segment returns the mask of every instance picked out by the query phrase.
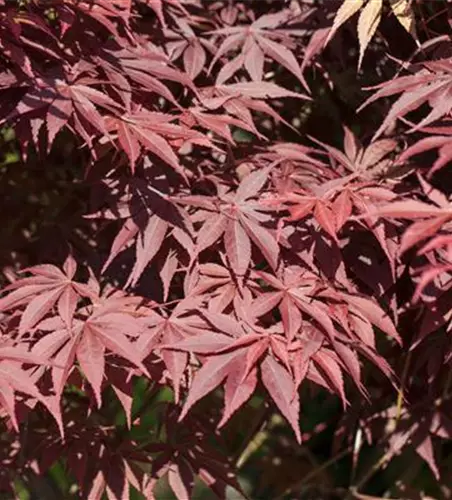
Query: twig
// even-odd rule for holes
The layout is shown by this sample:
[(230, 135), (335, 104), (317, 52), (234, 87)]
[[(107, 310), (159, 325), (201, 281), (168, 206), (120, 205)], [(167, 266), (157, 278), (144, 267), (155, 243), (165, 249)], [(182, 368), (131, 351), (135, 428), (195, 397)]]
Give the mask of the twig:
[(411, 359), (412, 351), (409, 351), (407, 355), (404, 363), (402, 375), (401, 380), (401, 384), (400, 389), (398, 393), (396, 411), (395, 422), (396, 427), (401, 417), (404, 395), (406, 380)]
[[(242, 445), (236, 454), (235, 460), (237, 469), (240, 469), (257, 448), (256, 438), (263, 430), (271, 411), (272, 410), (263, 403), (250, 428), (245, 439), (243, 440)], [(259, 445), (262, 444), (259, 438)]]
[(319, 474), (338, 461), (352, 452), (354, 446), (349, 446), (313, 470), (305, 476), (300, 480), (298, 480), (291, 485), (278, 497), (274, 500), (282, 500), (285, 496), (294, 491), (298, 490)]

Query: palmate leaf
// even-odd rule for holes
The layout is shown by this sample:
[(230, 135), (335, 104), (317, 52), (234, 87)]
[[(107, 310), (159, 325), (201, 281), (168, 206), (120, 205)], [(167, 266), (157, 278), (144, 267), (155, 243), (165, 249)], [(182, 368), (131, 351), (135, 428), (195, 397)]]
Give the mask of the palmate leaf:
[[(284, 334), (289, 342), (303, 337), (305, 325), (302, 319), (308, 317), (320, 326), (316, 335), (324, 338), (325, 345), (329, 345), (336, 354), (340, 363), (352, 377), (359, 389), (363, 390), (357, 366), (356, 355), (342, 344), (339, 338), (343, 336), (342, 330), (352, 340), (356, 336), (372, 350), (374, 349), (373, 335), (365, 332), (373, 331), (371, 325), (375, 325), (390, 337), (400, 343), (401, 339), (390, 317), (380, 308), (378, 304), (364, 297), (344, 293), (330, 292), (326, 286), (318, 282), (314, 274), (307, 272), (302, 273), (296, 268), (286, 268), (283, 277), (277, 277), (265, 272), (256, 273), (278, 291), (261, 294), (253, 303), (252, 311), (255, 316), (261, 317), (278, 306), (282, 319)], [(359, 318), (359, 322), (353, 318)], [(353, 327), (357, 329), (354, 333)]]
[[(231, 191), (219, 198), (220, 210), (216, 209), (215, 205), (211, 203), (206, 204), (213, 211), (206, 211), (202, 216), (204, 223), (199, 233), (194, 252), (198, 254), (208, 247), (212, 245), (222, 237), (228, 259), (236, 276), (244, 276), (251, 262), (251, 242), (259, 249), (272, 267), (276, 269), (279, 253), (279, 247), (275, 235), (261, 223), (271, 219), (268, 215), (260, 212), (267, 209), (254, 199), (267, 181), (270, 171), (268, 167), (251, 173), (242, 180), (235, 194)], [(204, 197), (180, 197), (174, 201), (185, 204), (194, 204), (203, 203)]]
[(225, 257), (221, 255), (223, 266), (212, 263), (202, 264), (194, 268), (190, 277), (190, 287), (187, 291), (188, 294), (198, 295), (202, 295), (206, 297), (209, 311), (218, 312), (222, 312), (232, 306), (238, 316), (243, 308), (252, 301), (252, 297), (255, 293), (259, 293), (259, 287), (254, 278), (248, 275), (244, 281), (237, 280), (232, 269), (227, 267)]
[[(383, 7), (383, 0), (344, 0), (337, 12), (327, 38), (325, 44), (329, 42), (334, 36), (339, 28), (360, 10), (357, 27), (359, 43), (359, 53), (358, 70), (361, 66), (364, 54), (369, 43), (373, 37), (380, 23)], [(409, 0), (390, 0), (390, 4), (391, 10), (399, 22), (405, 29), (409, 33), (416, 38), (414, 27), (414, 12)]]
[(127, 360), (146, 374), (147, 370), (142, 363), (142, 356), (129, 338), (139, 335), (144, 328), (133, 315), (122, 312), (116, 312), (117, 306), (111, 310), (107, 300), (104, 306), (86, 316), (84, 320), (77, 319), (73, 323), (71, 330), (67, 329), (62, 321), (57, 317), (50, 318), (40, 323), (36, 328), (47, 333), (33, 347), (32, 352), (36, 355), (43, 355), (54, 360), (56, 366), (51, 369), (55, 393), (60, 397), (67, 379), (74, 365), (76, 359), (79, 363), (82, 371), (93, 389), (98, 406), (101, 407), (101, 390), (105, 375), (105, 358), (107, 350)]
[(411, 132), (417, 131), (429, 126), (434, 122), (450, 114), (452, 103), (450, 98), (452, 61), (450, 58), (439, 61), (427, 62), (418, 66), (412, 66), (415, 71), (413, 75), (402, 76), (374, 87), (375, 92), (361, 105), (360, 109), (381, 98), (398, 94), (402, 94), (394, 103), (384, 119), (381, 125), (374, 135), (374, 140), (382, 134), (387, 128), (410, 112), (418, 108), (425, 103), (429, 104), (431, 111), (416, 125), (412, 127)]
[(173, 124), (175, 117), (167, 114), (152, 112), (140, 112), (119, 117), (109, 117), (106, 121), (107, 130), (112, 133), (116, 132), (119, 144), (128, 156), (132, 173), (135, 169), (135, 164), (140, 152), (141, 147), (157, 156), (179, 173), (184, 175), (184, 171), (174, 150), (170, 144), (171, 140), (183, 143), (194, 143), (210, 147), (210, 141), (202, 134), (183, 126)]
[(381, 13), (383, 5), (383, 0), (372, 0), (374, 1), (367, 2), (360, 15), (358, 22), (358, 35), (360, 51), (358, 63), (358, 70), (361, 66), (364, 54), (364, 53), (371, 39), (375, 33), (379, 24), (381, 17)]
[(285, 207), (291, 216), (282, 220), (282, 222), (296, 222), (315, 221), (315, 225), (327, 234), (338, 245), (340, 235), (347, 228), (346, 223), (350, 221), (353, 213), (363, 214), (357, 217), (357, 221), (364, 221), (366, 226), (374, 235), (386, 256), (394, 274), (394, 265), (395, 254), (391, 249), (385, 231), (384, 225), (378, 223), (376, 204), (396, 198), (395, 194), (389, 189), (382, 187), (379, 183), (356, 182), (354, 175), (319, 185), (310, 182), (306, 189), (301, 190), (297, 188), (288, 190), (284, 189), (282, 193), (267, 201), (270, 206)]
[(299, 404), (298, 393), (293, 398), (293, 380), (289, 373), (274, 358), (267, 356), (262, 364), (261, 373), (263, 383), (269, 394), (286, 419), (288, 420), (294, 430), (298, 442), (301, 443), (301, 435), (298, 424), (299, 416)]
[(20, 430), (16, 414), (16, 392), (24, 394), (41, 403), (48, 409), (57, 422), (61, 436), (64, 435), (61, 413), (55, 404), (51, 396), (45, 396), (41, 393), (36, 384), (36, 377), (33, 376), (31, 371), (23, 368), (23, 364), (39, 366), (44, 366), (50, 363), (47, 356), (30, 352), (24, 344), (12, 345), (5, 344), (0, 346), (0, 404), (9, 416), (16, 431)]
[(97, 24), (97, 28), (101, 26), (113, 35), (118, 36), (117, 24), (119, 20), (121, 24), (127, 25), (129, 21), (131, 4), (130, 0), (115, 0), (111, 2), (106, 0), (101, 0), (95, 3), (90, 0), (81, 1), (73, 0), (66, 0), (63, 5), (56, 4), (58, 15), (57, 19), (60, 20), (61, 26), (63, 33), (77, 26), (77, 21), (81, 16), (86, 21)]
[[(156, 215), (153, 215), (149, 220), (144, 231), (139, 233), (136, 244), (136, 261), (128, 280), (127, 284), (135, 285), (146, 267), (156, 254), (160, 248), (166, 235), (168, 227), (168, 223), (160, 218)], [(111, 254), (110, 259), (116, 256)]]
[(232, 51), (240, 48), (240, 54), (224, 65), (218, 74), (216, 80), (217, 85), (225, 83), (243, 66), (253, 81), (258, 82), (263, 81), (263, 74), (265, 55), (275, 61), (297, 77), (306, 89), (308, 88), (294, 53), (286, 45), (291, 45), (291, 38), (300, 34), (295, 30), (286, 29), (285, 25), (290, 18), (290, 11), (282, 11), (277, 14), (264, 15), (259, 18), (249, 25), (217, 29), (211, 33), (226, 37), (218, 49), (211, 63), (209, 73), (220, 58)]
[(322, 300), (331, 301), (329, 308), (330, 313), (342, 302), (345, 314), (349, 314), (348, 308), (353, 308), (353, 314), (361, 316), (363, 320), (367, 321), (378, 327), (389, 336), (400, 342), (401, 340), (391, 319), (381, 308), (378, 304), (364, 297), (357, 295), (329, 291), (325, 284), (321, 283), (315, 275), (307, 271), (302, 272), (296, 268), (286, 268), (282, 279), (261, 271), (256, 274), (262, 278), (279, 291), (262, 294), (254, 303), (256, 315), (261, 316), (273, 308), (279, 305), (285, 332), (289, 339), (294, 338), (294, 329), (293, 320), (299, 329), (301, 325), (296, 309), (315, 318), (322, 327), (328, 340), (333, 342), (337, 334), (333, 322), (341, 324), (340, 316), (326, 314)]
[[(4, 55), (13, 65), (17, 65), (21, 72), (25, 73), (29, 77), (34, 78), (33, 59), (29, 53), (30, 49), (52, 59), (52, 60), (61, 62), (64, 56), (58, 44), (58, 39), (45, 21), (39, 14), (21, 9), (8, 9), (1, 11), (0, 16), (2, 28), (0, 31), (0, 44)], [(36, 42), (38, 37), (43, 43)]]
[[(260, 133), (255, 124), (252, 112), (263, 113), (273, 118), (276, 122), (280, 122), (291, 128), (293, 127), (279, 115), (265, 100), (269, 99), (291, 97), (303, 99), (308, 99), (305, 95), (290, 91), (271, 82), (243, 82), (227, 85), (217, 85), (200, 89), (200, 106), (191, 107), (181, 118), (183, 122), (190, 126), (196, 124), (208, 131), (212, 131), (220, 137), (233, 144), (232, 127), (237, 127), (245, 130), (265, 140), (265, 136)], [(221, 109), (225, 109), (223, 113), (217, 113)]]
[[(146, 268), (152, 263), (157, 254), (161, 251), (160, 255), (166, 255), (165, 259), (179, 259), (181, 252), (191, 254), (193, 245), (192, 240), (193, 229), (189, 218), (183, 209), (175, 204), (164, 192), (169, 186), (163, 186), (163, 192), (152, 187), (152, 179), (135, 176), (132, 181), (127, 183), (124, 191), (117, 192), (106, 199), (106, 207), (86, 217), (89, 218), (98, 218), (110, 220), (118, 218), (122, 219), (122, 224), (111, 245), (109, 254), (102, 268), (102, 274), (122, 252), (135, 244), (135, 253), (136, 259), (132, 265), (126, 286), (135, 286)], [(168, 239), (180, 245), (176, 252), (168, 248)], [(164, 267), (157, 264), (161, 273)]]
[(218, 84), (214, 87), (219, 91), (230, 95), (241, 94), (242, 96), (257, 99), (280, 98), (287, 97), (291, 97), (303, 99), (310, 99), (306, 95), (291, 91), (271, 82), (239, 82), (241, 83), (223, 84)]
[[(104, 264), (102, 270), (104, 272), (121, 252), (135, 242), (136, 246), (135, 250), (136, 256), (136, 260), (129, 275), (126, 286), (135, 286), (138, 282), (143, 272), (157, 254), (168, 236), (170, 226), (168, 222), (155, 214), (144, 221), (139, 217), (136, 219), (131, 218), (127, 219), (113, 241), (108, 258)], [(174, 260), (174, 254), (168, 253), (166, 263), (171, 263), (172, 269), (168, 269), (173, 275), (175, 271), (174, 266), (178, 264)], [(167, 287), (166, 277), (161, 274), (163, 285)]]
[(198, 38), (195, 32), (187, 21), (182, 18), (178, 17), (174, 19), (177, 23), (178, 31), (172, 30), (166, 30), (165, 34), (168, 40), (166, 44), (171, 60), (174, 61), (182, 57), (185, 72), (194, 80), (203, 70), (206, 64), (207, 59), (206, 50), (211, 53), (215, 52), (214, 46), (205, 38)]
[[(263, 139), (266, 137), (259, 133), (255, 126), (251, 116), (247, 109), (237, 114), (242, 115), (238, 118), (222, 114), (210, 114), (201, 108), (195, 107), (190, 109), (188, 113), (184, 116), (184, 120), (188, 125), (192, 120), (197, 124), (204, 129), (215, 132), (220, 137), (231, 143), (234, 143), (231, 130), (232, 127), (237, 127), (248, 131)], [(206, 99), (203, 104), (207, 104)]]
[(344, 0), (341, 5), (336, 14), (331, 30), (325, 43), (328, 43), (330, 39), (332, 39), (338, 29), (350, 18), (361, 9), (365, 2), (365, 0)]
[(69, 255), (63, 267), (64, 272), (52, 265), (41, 265), (32, 267), (25, 270), (31, 272), (34, 276), (21, 279), (6, 287), (4, 291), (13, 291), (0, 299), (0, 309), (5, 311), (27, 304), (23, 312), (19, 327), (19, 335), (23, 335), (31, 330), (56, 304), (61, 318), (70, 329), (71, 323), (80, 297), (93, 297), (96, 293), (87, 285), (73, 281), (76, 269), (76, 264), (73, 258)]
[(413, 156), (423, 153), (432, 149), (438, 149), (438, 157), (432, 166), (429, 172), (429, 177), (446, 166), (452, 159), (452, 128), (447, 126), (442, 127), (424, 127), (420, 130), (428, 132), (429, 131), (433, 134), (423, 138), (413, 144), (404, 151), (398, 158), (398, 163), (402, 164), (408, 160)]
[(390, 139), (384, 139), (373, 142), (364, 148), (348, 128), (344, 127), (344, 139), (343, 150), (333, 147), (314, 138), (310, 138), (327, 151), (332, 168), (328, 169), (309, 155), (311, 150), (290, 151), (287, 146), (277, 148), (285, 158), (298, 162), (280, 174), (275, 187), (277, 192), (263, 202), (274, 208), (287, 210), (291, 216), (280, 219), (281, 226), (294, 227), (287, 222), (295, 222), (297, 228), (318, 227), (321, 232), (329, 236), (336, 245), (342, 246), (340, 240), (356, 220), (363, 224), (365, 231), (371, 231), (385, 254), (394, 276), (396, 265), (396, 241), (392, 241), (387, 235), (392, 229), (390, 224), (378, 219), (375, 214), (377, 206), (397, 198), (393, 190), (394, 180), (407, 173), (399, 173), (393, 166), (393, 161), (388, 156), (396, 143)]
[[(147, 313), (140, 323), (144, 328), (135, 345), (140, 354), (142, 359), (146, 359), (160, 349), (162, 344), (172, 343), (176, 343), (186, 338), (209, 332), (209, 327), (203, 319), (194, 313), (200, 306), (204, 299), (199, 296), (190, 296), (179, 302), (170, 314), (164, 313), (159, 315), (157, 312)], [(161, 358), (171, 378), (171, 382), (174, 389), (176, 400), (178, 400), (181, 384), (187, 367), (188, 357), (185, 352), (167, 351), (161, 352)]]
[[(86, 125), (91, 126), (99, 134), (108, 134), (103, 118), (99, 111), (98, 107), (112, 111), (118, 111), (122, 108), (109, 96), (103, 92), (89, 85), (93, 79), (85, 78), (75, 78), (71, 76), (67, 80), (62, 74), (58, 77), (52, 76), (41, 78), (36, 82), (28, 82), (28, 90), (18, 103), (14, 111), (7, 116), (3, 121), (11, 121), (18, 118), (23, 120), (28, 116), (38, 116), (42, 119), (41, 123), (46, 125), (48, 140), (48, 149), (50, 149), (57, 133), (64, 127), (70, 124), (80, 135), (89, 137), (92, 133), (87, 131)], [(34, 131), (35, 142), (37, 145), (37, 130)], [(76, 72), (78, 68), (73, 68), (72, 72)]]
[[(342, 151), (336, 148), (322, 142), (314, 138), (311, 139), (327, 151), (332, 161), (336, 161), (344, 170), (344, 174), (347, 172), (355, 174), (350, 180), (359, 179), (363, 181), (371, 181), (376, 179), (381, 173), (390, 172), (391, 160), (388, 156), (393, 152), (398, 143), (393, 139), (383, 139), (370, 142), (367, 147), (363, 147), (359, 140), (347, 127), (343, 127), (344, 133), (343, 147)], [(339, 178), (336, 183), (337, 187), (341, 186)], [(343, 178), (344, 182), (347, 177)]]
[(413, 199), (402, 199), (388, 204), (384, 204), (377, 209), (375, 213), (382, 217), (389, 218), (403, 219), (415, 221), (407, 228), (402, 237), (399, 249), (400, 253), (404, 253), (415, 245), (437, 234), (442, 228), (446, 228), (452, 218), (452, 205), (445, 195), (431, 186), (419, 175), (418, 176), (421, 186), (430, 203)]
[(161, 80), (166, 80), (178, 83), (190, 89), (196, 94), (198, 93), (197, 89), (188, 75), (172, 66), (171, 62), (165, 52), (149, 42), (135, 47), (131, 46), (126, 47), (118, 51), (110, 51), (108, 52), (113, 61), (122, 68), (122, 73), (127, 75), (134, 82), (142, 86), (149, 92), (156, 92), (171, 101), (176, 101)]
[(250, 331), (245, 335), (238, 323), (225, 315), (217, 313), (208, 313), (206, 318), (215, 323), (216, 327), (223, 331), (230, 331), (231, 326), (236, 334), (242, 331), (242, 337), (233, 337), (223, 334), (210, 334), (193, 339), (188, 339), (178, 343), (163, 346), (168, 349), (180, 350), (207, 355), (207, 360), (195, 376), (182, 412), (179, 418), (183, 419), (194, 404), (218, 386), (226, 379), (225, 409), (220, 424), (224, 425), (233, 413), (248, 400), (251, 396), (256, 386), (256, 367), (261, 366), (262, 380), (278, 408), (291, 424), (299, 442), (301, 437), (298, 425), (298, 408), (297, 398), (293, 398), (294, 386), (290, 385), (291, 375), (280, 364), (281, 360), (276, 361), (268, 351), (273, 345), (273, 352), (284, 354), (284, 346), (281, 350), (277, 347), (278, 341), (264, 334), (260, 334)]

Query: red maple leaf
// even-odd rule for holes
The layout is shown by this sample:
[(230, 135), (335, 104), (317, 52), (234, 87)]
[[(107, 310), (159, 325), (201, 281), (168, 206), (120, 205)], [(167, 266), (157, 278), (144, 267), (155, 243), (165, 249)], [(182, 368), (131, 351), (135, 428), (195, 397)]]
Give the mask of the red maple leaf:
[(268, 210), (259, 201), (254, 199), (267, 181), (271, 168), (265, 168), (254, 172), (245, 177), (240, 184), (235, 193), (230, 191), (220, 194), (217, 199), (213, 200), (209, 197), (178, 197), (173, 200), (178, 203), (199, 205), (206, 209), (197, 212), (197, 221), (202, 221), (203, 225), (199, 231), (194, 251), (196, 255), (212, 245), (222, 237), (227, 257), (234, 272), (237, 276), (244, 276), (251, 262), (251, 241), (257, 246), (271, 267), (276, 268), (279, 254), (279, 246), (271, 230), (266, 228), (263, 223), (271, 221), (271, 216), (262, 212)]
[(216, 77), (217, 84), (222, 84), (231, 78), (243, 66), (253, 81), (263, 81), (265, 56), (272, 59), (296, 76), (306, 89), (308, 88), (294, 53), (289, 49), (293, 44), (292, 37), (299, 35), (298, 31), (285, 26), (290, 20), (291, 14), (290, 10), (283, 10), (278, 13), (263, 15), (249, 25), (220, 28), (210, 33), (226, 37), (218, 49), (211, 63), (209, 72), (220, 58), (231, 51), (240, 48), (240, 54), (225, 64)]
[(0, 299), (0, 310), (4, 311), (26, 305), (21, 317), (19, 328), (19, 335), (21, 336), (28, 332), (57, 305), (58, 315), (69, 329), (80, 297), (94, 297), (95, 291), (88, 285), (73, 281), (76, 270), (76, 263), (70, 255), (65, 262), (62, 271), (55, 266), (47, 264), (35, 266), (22, 270), (32, 273), (33, 277), (23, 278), (18, 280), (4, 288), (3, 291), (13, 291)]

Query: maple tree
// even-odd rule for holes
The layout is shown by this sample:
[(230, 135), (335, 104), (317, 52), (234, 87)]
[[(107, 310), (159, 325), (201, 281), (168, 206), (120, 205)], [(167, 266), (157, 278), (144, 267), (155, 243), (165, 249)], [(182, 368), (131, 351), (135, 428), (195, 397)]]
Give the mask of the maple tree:
[[(121, 499), (200, 498), (205, 490), (219, 498), (363, 498), (451, 498), (452, 306), (452, 187), (447, 174), (452, 162), (452, 2), (409, 0), (280, 0), (255, 2), (219, 0), (0, 0), (0, 163), (1, 207), (5, 222), (0, 229), (0, 491), (8, 498), (56, 498)], [(404, 457), (415, 462), (414, 475), (400, 471)], [(345, 471), (339, 480), (329, 470), (337, 463)], [(316, 480), (322, 474), (324, 491)]]

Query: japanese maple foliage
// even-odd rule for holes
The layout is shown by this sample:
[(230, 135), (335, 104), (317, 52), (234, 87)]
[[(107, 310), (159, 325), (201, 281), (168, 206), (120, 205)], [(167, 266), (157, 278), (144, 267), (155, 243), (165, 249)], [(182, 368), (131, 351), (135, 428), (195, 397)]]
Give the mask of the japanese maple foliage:
[[(451, 404), (452, 236), (452, 187), (447, 174), (452, 158), (452, 7), (449, 1), (377, 0), (232, 2), (228, 0), (0, 0), (0, 74), (1, 176), (5, 229), (1, 229), (0, 352), (0, 408), (1, 418), (0, 491), (21, 498), (24, 490), (45, 498), (57, 468), (65, 478), (56, 497), (100, 499), (165, 498), (165, 483), (179, 500), (197, 497), (199, 480), (218, 497), (257, 498), (302, 495), (305, 480), (273, 485), (266, 493), (248, 484), (241, 468), (259, 438), (270, 435), (277, 414), (292, 432), (283, 436), (293, 450), (309, 449), (314, 434), (304, 432), (304, 417), (319, 392), (341, 403), (333, 420), (317, 421), (318, 434), (331, 425), (332, 462), (352, 454), (346, 494), (360, 499), (372, 476), (393, 463), (397, 454), (414, 452), (431, 473), (433, 495), (439, 484), (450, 485), (449, 457), (452, 426), (447, 410)], [(228, 437), (241, 416), (251, 414), (257, 403), (256, 420), (236, 447)], [(410, 497), (417, 488), (404, 477), (380, 493)], [(376, 450), (377, 460), (363, 471), (358, 458), (369, 449)], [(311, 463), (308, 478), (320, 473)]]

